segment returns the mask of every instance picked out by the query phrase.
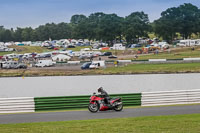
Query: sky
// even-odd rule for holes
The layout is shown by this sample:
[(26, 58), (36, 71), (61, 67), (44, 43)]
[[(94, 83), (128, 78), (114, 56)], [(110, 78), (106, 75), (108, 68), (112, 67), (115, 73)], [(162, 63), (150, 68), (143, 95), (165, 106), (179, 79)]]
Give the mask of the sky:
[(20, 28), (29, 27), (35, 28), (41, 25), (48, 23), (52, 23), (69, 22), (72, 15), (78, 14), (82, 14), (88, 16), (92, 13), (98, 12), (111, 13), (115, 13), (119, 16), (123, 17), (127, 16), (133, 12), (138, 11), (143, 11), (148, 15), (151, 22), (159, 18), (162, 11), (164, 11), (168, 8), (175, 7), (185, 3), (190, 3), (200, 8), (200, 0), (0, 0), (0, 25), (2, 25), (6, 28), (10, 29), (11, 28), (22, 27)]

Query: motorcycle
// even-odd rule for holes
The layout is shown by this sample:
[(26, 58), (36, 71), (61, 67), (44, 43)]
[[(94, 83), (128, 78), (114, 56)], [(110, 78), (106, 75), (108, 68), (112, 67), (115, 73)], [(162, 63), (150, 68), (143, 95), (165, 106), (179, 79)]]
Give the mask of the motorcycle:
[(123, 106), (122, 99), (118, 97), (114, 98), (108, 100), (108, 102), (110, 103), (106, 104), (104, 98), (103, 98), (99, 96), (95, 94), (97, 93), (93, 93), (93, 94), (90, 98), (90, 102), (88, 106), (88, 110), (93, 113), (95, 113), (99, 111), (113, 110), (117, 111), (121, 111), (123, 108)]

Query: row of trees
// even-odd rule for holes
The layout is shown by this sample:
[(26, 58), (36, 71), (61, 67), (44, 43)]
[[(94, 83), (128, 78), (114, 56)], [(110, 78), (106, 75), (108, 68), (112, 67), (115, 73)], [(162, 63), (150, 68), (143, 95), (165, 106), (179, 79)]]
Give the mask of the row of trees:
[(23, 28), (19, 28), (19, 26), (16, 30), (10, 29), (12, 30), (6, 29), (2, 26), (0, 28), (0, 41), (4, 42), (13, 41), (20, 41), (18, 42), (25, 41), (42, 41), (47, 40), (50, 38), (55, 39), (59, 39), (72, 38), (72, 34), (73, 28), (71, 24), (65, 23), (54, 24), (54, 23), (51, 24), (47, 23), (46, 25), (42, 25), (37, 28), (33, 29), (31, 27)]
[(99, 40), (108, 42), (112, 42), (114, 40), (120, 40), (125, 39), (127, 42), (132, 43), (138, 40), (139, 37), (148, 37), (148, 33), (155, 33), (159, 37), (161, 37), (165, 40), (172, 41), (179, 34), (184, 38), (190, 38), (192, 34), (199, 34), (200, 30), (200, 9), (197, 7), (189, 3), (190, 4), (184, 4), (177, 7), (170, 8), (162, 12), (160, 18), (152, 23), (149, 22), (148, 15), (143, 12), (133, 12), (128, 16), (124, 17), (120, 17), (115, 14), (106, 14), (101, 12), (93, 13), (87, 17), (88, 16), (82, 15), (75, 15), (71, 17), (70, 23), (62, 23), (56, 24), (54, 23), (42, 25), (34, 29), (30, 27), (24, 28), (17, 28), (16, 30), (10, 29), (5, 29), (2, 25), (0, 28), (0, 41), (6, 42), (9, 41), (42, 41), (47, 40), (50, 38), (54, 40), (66, 38), (83, 39), (95, 40)]

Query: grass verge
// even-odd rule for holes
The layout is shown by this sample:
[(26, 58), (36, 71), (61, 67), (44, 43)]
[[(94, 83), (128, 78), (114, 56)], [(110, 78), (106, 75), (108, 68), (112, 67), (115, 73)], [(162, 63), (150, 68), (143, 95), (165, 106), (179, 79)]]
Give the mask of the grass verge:
[(200, 63), (182, 63), (178, 64), (132, 64), (125, 66), (114, 67), (108, 68), (104, 70), (99, 70), (100, 73), (109, 74), (134, 74), (151, 73), (179, 73), (200, 72)]
[(161, 116), (150, 116), (146, 117), (126, 118), (105, 119), (91, 120), (84, 120), (80, 121), (76, 120), (74, 121), (52, 122), (29, 123), (17, 124), (0, 124), (0, 132), (5, 133), (59, 133), (74, 133), (78, 132), (85, 133), (90, 133), (97, 132), (101, 133), (105, 132), (116, 133), (131, 133), (135, 132), (140, 133), (153, 133), (157, 132), (188, 133), (188, 132), (192, 133), (196, 133), (200, 131), (200, 114), (192, 114), (188, 115), (183, 115)]
[(170, 54), (168, 53), (152, 54), (147, 55), (143, 55), (139, 56), (140, 57), (136, 60), (141, 60), (156, 59), (175, 59), (190, 58), (195, 58), (200, 56), (200, 51), (185, 51), (183, 52), (171, 52)]

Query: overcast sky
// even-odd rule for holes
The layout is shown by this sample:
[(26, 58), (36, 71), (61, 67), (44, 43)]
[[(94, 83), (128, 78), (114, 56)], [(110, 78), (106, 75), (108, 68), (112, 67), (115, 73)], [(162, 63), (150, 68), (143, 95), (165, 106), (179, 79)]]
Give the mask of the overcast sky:
[(176, 7), (184, 3), (191, 3), (196, 6), (200, 8), (200, 0), (0, 0), (0, 24), (7, 28), (26, 27), (31, 27), (35, 28), (39, 26), (39, 25), (43, 25), (47, 23), (52, 23), (69, 22), (72, 15), (79, 14), (83, 14), (87, 16), (93, 13), (98, 12), (111, 13), (115, 13), (120, 16), (123, 17), (127, 16), (133, 12), (138, 11), (143, 11), (148, 14), (151, 22), (156, 19), (160, 18), (160, 13), (168, 8), (172, 7)]

